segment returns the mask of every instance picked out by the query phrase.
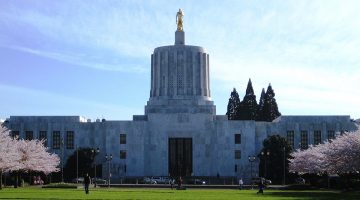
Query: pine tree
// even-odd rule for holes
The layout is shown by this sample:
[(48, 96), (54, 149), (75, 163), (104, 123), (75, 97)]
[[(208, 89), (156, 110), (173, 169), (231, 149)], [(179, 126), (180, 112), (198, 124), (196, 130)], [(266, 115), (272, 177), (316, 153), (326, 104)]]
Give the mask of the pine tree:
[(263, 110), (265, 99), (265, 90), (263, 87), (261, 94), (257, 110), (257, 114), (256, 119), (258, 121), (260, 121), (264, 119), (263, 114)]
[(278, 108), (275, 97), (275, 94), (272, 88), (271, 84), (270, 83), (266, 91), (264, 104), (263, 111), (263, 121), (267, 121), (271, 122), (272, 121), (278, 117), (282, 115), (281, 114), (278, 110)]
[(238, 120), (239, 118), (239, 113), (240, 99), (238, 94), (235, 88), (234, 87), (233, 91), (232, 91), (228, 102), (227, 111), (226, 115), (227, 115), (229, 120)]
[(255, 120), (256, 118), (258, 105), (256, 100), (256, 96), (253, 89), (251, 79), (249, 79), (245, 95), (242, 102), (241, 101), (240, 112), (240, 119), (243, 120)]

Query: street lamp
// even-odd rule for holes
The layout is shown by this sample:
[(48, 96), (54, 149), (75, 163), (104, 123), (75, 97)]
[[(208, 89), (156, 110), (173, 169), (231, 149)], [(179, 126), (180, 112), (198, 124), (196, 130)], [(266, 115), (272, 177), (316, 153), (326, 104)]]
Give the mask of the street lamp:
[(283, 185), (285, 185), (285, 180), (286, 168), (285, 170), (286, 166), (286, 161), (285, 163), (286, 157), (286, 149), (284, 145), (283, 150)]
[(108, 155), (106, 153), (105, 158), (108, 163), (108, 186), (110, 189), (110, 177), (111, 175), (110, 166), (112, 158), (112, 154)]
[(97, 187), (96, 176), (96, 159), (95, 159), (97, 154), (100, 152), (99, 148), (95, 149), (91, 149), (92, 155), (93, 155), (94, 165), (94, 185), (95, 189)]
[(64, 139), (62, 136), (61, 141), (61, 181), (63, 184), (64, 180), (64, 169), (63, 171), (64, 165), (64, 147), (65, 149), (64, 143)]
[(270, 151), (265, 151), (267, 152), (261, 152), (261, 155), (264, 159), (264, 178), (266, 178), (267, 170), (267, 157), (271, 156), (270, 155)]
[(256, 159), (256, 157), (254, 156), (248, 156), (248, 159), (250, 163), (251, 171), (251, 180), (252, 190), (253, 188), (253, 175), (252, 164)]

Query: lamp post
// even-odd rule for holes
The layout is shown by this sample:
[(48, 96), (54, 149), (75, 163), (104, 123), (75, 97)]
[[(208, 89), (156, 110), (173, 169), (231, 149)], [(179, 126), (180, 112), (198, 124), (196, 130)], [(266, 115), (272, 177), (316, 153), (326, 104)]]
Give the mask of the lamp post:
[(264, 178), (266, 178), (267, 172), (267, 157), (271, 156), (270, 155), (270, 151), (265, 151), (267, 152), (261, 152), (261, 155), (264, 159)]
[(64, 173), (63, 169), (64, 157), (64, 150), (65, 146), (64, 145), (64, 140), (62, 136), (61, 141), (61, 155), (62, 153), (61, 158), (62, 156), (61, 161), (61, 181), (63, 184), (64, 180)]
[(91, 149), (92, 155), (93, 155), (94, 163), (94, 186), (96, 189), (97, 185), (96, 178), (97, 180), (96, 173), (96, 159), (95, 159), (97, 154), (100, 152), (99, 148), (95, 148), (97, 149)]
[(253, 188), (253, 175), (252, 164), (256, 159), (256, 157), (254, 156), (248, 156), (248, 159), (250, 163), (251, 171), (251, 180), (252, 190)]
[(286, 149), (284, 145), (283, 150), (283, 185), (285, 185), (285, 180), (286, 168), (285, 170), (286, 166), (286, 161), (285, 163), (286, 157)]
[(110, 179), (111, 173), (110, 166), (112, 158), (112, 154), (108, 155), (106, 153), (105, 158), (108, 163), (108, 186), (110, 189)]
[(78, 183), (79, 179), (79, 169), (78, 162), (79, 162), (78, 155), (79, 157), (78, 152), (78, 147), (76, 144), (76, 183)]

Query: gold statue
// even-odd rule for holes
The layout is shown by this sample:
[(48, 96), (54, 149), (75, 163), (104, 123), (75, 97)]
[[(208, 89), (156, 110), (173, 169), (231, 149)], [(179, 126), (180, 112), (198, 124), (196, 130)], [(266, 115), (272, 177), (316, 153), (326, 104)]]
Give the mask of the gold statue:
[(182, 10), (180, 8), (178, 12), (177, 11), (176, 19), (177, 27), (177, 31), (183, 31), (183, 18), (184, 14)]

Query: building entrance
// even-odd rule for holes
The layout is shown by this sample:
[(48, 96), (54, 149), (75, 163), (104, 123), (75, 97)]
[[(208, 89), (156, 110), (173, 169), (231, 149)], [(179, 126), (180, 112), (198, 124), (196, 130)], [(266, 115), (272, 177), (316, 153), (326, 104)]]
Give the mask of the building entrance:
[(193, 170), (192, 169), (192, 138), (169, 138), (169, 142), (168, 161), (169, 164), (168, 168), (170, 176), (174, 177), (183, 176), (181, 177), (187, 176), (191, 176)]

